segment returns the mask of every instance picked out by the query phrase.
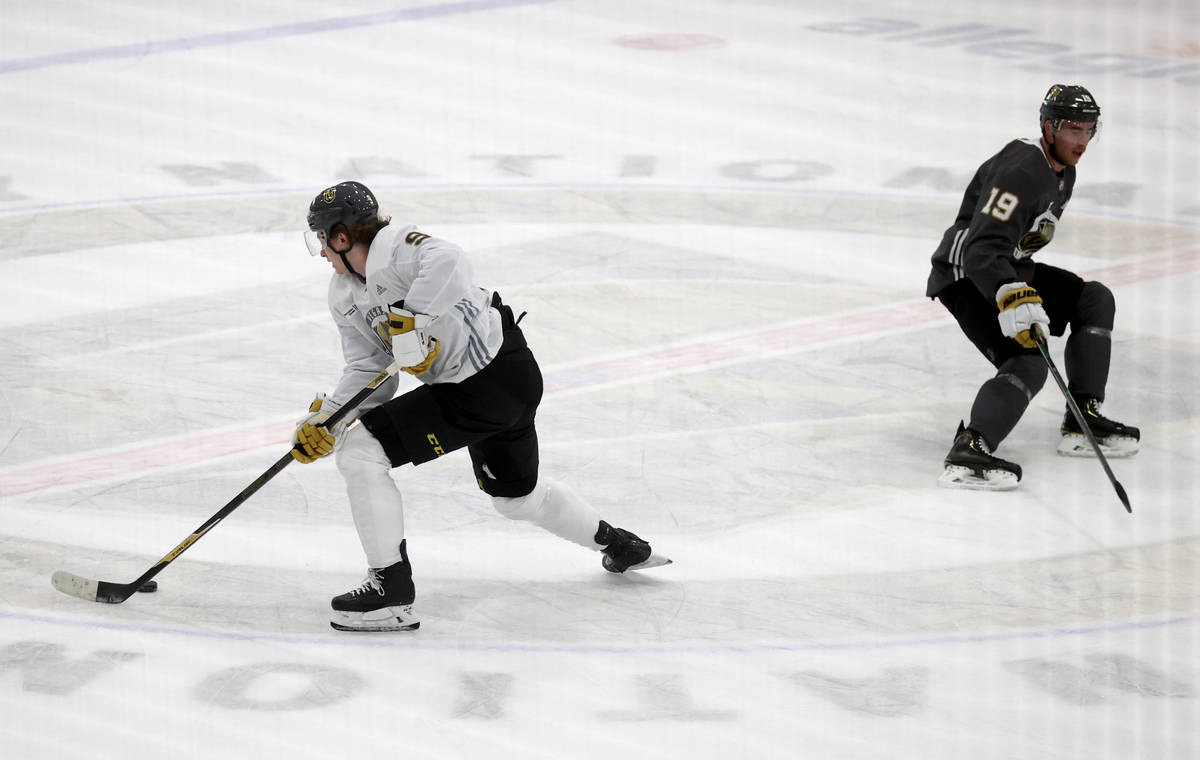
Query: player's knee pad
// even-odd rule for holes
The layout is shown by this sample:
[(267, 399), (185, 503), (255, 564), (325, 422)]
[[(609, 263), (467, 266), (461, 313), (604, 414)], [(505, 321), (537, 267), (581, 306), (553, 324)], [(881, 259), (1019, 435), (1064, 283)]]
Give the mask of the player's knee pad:
[(1000, 365), (997, 377), (1010, 383), (1024, 393), (1027, 401), (1032, 399), (1041, 389), (1045, 382), (1048, 372), (1047, 366), (1040, 356), (1022, 354), (1011, 358)]
[(391, 469), (392, 466), (381, 444), (362, 424), (351, 426), (344, 434), (335, 452), (335, 461), (340, 471), (348, 476), (359, 473), (381, 469), (385, 471)]
[(1111, 331), (1114, 323), (1115, 313), (1115, 299), (1111, 290), (1101, 282), (1089, 281), (1083, 285), (1077, 305), (1075, 317), (1071, 322), (1073, 331), (1087, 328)]
[(495, 496), (491, 497), (493, 505), (497, 512), (510, 519), (537, 522), (542, 513), (548, 492), (548, 486), (544, 480), (539, 479), (531, 492), (523, 496), (515, 497), (507, 497)]

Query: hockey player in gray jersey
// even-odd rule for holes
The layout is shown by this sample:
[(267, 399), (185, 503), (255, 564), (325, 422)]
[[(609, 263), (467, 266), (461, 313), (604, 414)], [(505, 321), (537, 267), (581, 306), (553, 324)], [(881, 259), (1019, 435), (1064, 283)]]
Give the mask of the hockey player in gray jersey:
[[(307, 241), (311, 253), (326, 258), (334, 269), (327, 300), (339, 332), (346, 367), (331, 393), (317, 396), (295, 431), (293, 457), (309, 463), (336, 450), (336, 464), (344, 477), (353, 518), (370, 569), (362, 585), (333, 599), (331, 625), (338, 630), (363, 631), (413, 630), (420, 624), (412, 609), (415, 591), (405, 535), (402, 497), (388, 471), (405, 464), (419, 465), (461, 448), (467, 448), (478, 483), (500, 513), (509, 518), (528, 521), (560, 537), (602, 553), (602, 567), (615, 573), (669, 563), (632, 532), (613, 527), (566, 485), (540, 475), (535, 416), (544, 389), (539, 367), (511, 310), (496, 293), (474, 286), (471, 264), (458, 246), (381, 218), (374, 194), (359, 182), (342, 182), (319, 193), (309, 206)], [(393, 362), (421, 381), (420, 386), (392, 399), (399, 382), (393, 377), (356, 410), (358, 424), (321, 425), (337, 409)]]
[[(1002, 490), (1016, 488), (1022, 468), (992, 454), (1019, 421), (1031, 399), (1042, 387), (1048, 372), (1030, 332), (1036, 324), (1044, 334), (1062, 336), (1070, 326), (1065, 352), (1068, 386), (1107, 458), (1133, 455), (1139, 449), (1139, 429), (1110, 420), (1100, 413), (1108, 377), (1115, 304), (1111, 291), (1099, 282), (1086, 281), (1071, 272), (1033, 261), (1033, 255), (1053, 239), (1055, 228), (1073, 191), (1077, 164), (1100, 125), (1100, 106), (1083, 86), (1054, 84), (1048, 91), (1039, 111), (1040, 139), (1012, 141), (980, 167), (968, 187), (954, 224), (946, 232), (933, 257), (926, 295), (939, 301), (951, 312), (968, 338), (998, 370), (977, 392), (967, 424), (960, 423), (938, 484), (950, 487)], [(1058, 453), (1071, 456), (1093, 455), (1078, 424), (1069, 410), (1063, 419)]]

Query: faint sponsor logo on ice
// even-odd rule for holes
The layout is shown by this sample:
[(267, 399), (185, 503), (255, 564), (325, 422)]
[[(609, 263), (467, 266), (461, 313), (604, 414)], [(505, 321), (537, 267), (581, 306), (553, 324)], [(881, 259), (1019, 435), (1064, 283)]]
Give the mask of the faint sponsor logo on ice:
[[(1012, 61), (1020, 69), (1080, 75), (1118, 74), (1139, 79), (1169, 79), (1186, 86), (1200, 86), (1200, 64), (1166, 58), (1115, 52), (1096, 52), (1078, 51), (1070, 44), (1033, 39), (1019, 39), (1032, 35), (1035, 30), (973, 22), (930, 27), (907, 19), (863, 17), (811, 24), (806, 28), (811, 31), (857, 37), (869, 37), (883, 42), (931, 48), (952, 47), (971, 55)], [(1197, 47), (1190, 44), (1185, 50)], [(1196, 57), (1195, 49), (1189, 57)]]
[(728, 44), (725, 39), (707, 34), (685, 33), (658, 33), (654, 34), (628, 35), (613, 39), (613, 43), (621, 47), (640, 50), (678, 52), (683, 51), (712, 49), (724, 47)]

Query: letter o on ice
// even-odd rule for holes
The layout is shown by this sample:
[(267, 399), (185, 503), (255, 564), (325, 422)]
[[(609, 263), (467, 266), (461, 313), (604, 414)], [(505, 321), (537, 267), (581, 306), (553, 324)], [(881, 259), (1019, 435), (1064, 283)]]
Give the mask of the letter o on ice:
[(351, 697), (363, 689), (363, 681), (356, 673), (341, 669), (293, 663), (264, 663), (242, 667), (225, 669), (206, 677), (195, 689), (196, 698), (206, 703), (235, 710), (279, 711), (296, 710), (324, 707)]
[(731, 178), (743, 180), (781, 182), (810, 180), (830, 174), (833, 170), (831, 166), (817, 162), (782, 159), (732, 163), (719, 168), (722, 174)]

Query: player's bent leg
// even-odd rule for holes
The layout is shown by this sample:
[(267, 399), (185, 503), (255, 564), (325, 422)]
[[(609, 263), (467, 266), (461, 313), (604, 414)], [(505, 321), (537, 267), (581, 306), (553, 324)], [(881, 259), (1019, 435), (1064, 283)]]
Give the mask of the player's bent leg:
[[(1083, 415), (1103, 454), (1108, 458), (1132, 457), (1140, 449), (1140, 429), (1109, 419), (1099, 412), (1104, 399), (1111, 358), (1111, 332), (1115, 317), (1115, 300), (1111, 290), (1099, 282), (1089, 281), (1082, 285), (1064, 354), (1070, 392)], [(1056, 450), (1062, 455), (1088, 457), (1094, 456), (1094, 452), (1083, 430), (1068, 407), (1065, 412), (1060, 429), (1062, 436)]]
[(560, 537), (590, 549), (604, 552), (603, 567), (613, 572), (623, 572), (629, 569), (641, 569), (668, 564), (672, 561), (654, 553), (649, 544), (632, 533), (612, 526), (602, 520), (595, 509), (564, 483), (541, 477), (530, 493), (519, 497), (492, 497), (493, 505), (499, 513), (511, 519), (530, 522)]
[(599, 549), (593, 540), (600, 517), (594, 508), (564, 484), (540, 476), (532, 491), (524, 496), (514, 497), (492, 497), (492, 503), (497, 512), (510, 519), (529, 522), (560, 537), (593, 550)]
[(982, 385), (972, 405), (968, 427), (982, 434), (989, 443), (998, 447), (1020, 420), (1033, 397), (1040, 391), (1048, 375), (1048, 371), (1043, 361), (1036, 355), (1024, 353), (1008, 359), (1000, 365), (996, 374)]

